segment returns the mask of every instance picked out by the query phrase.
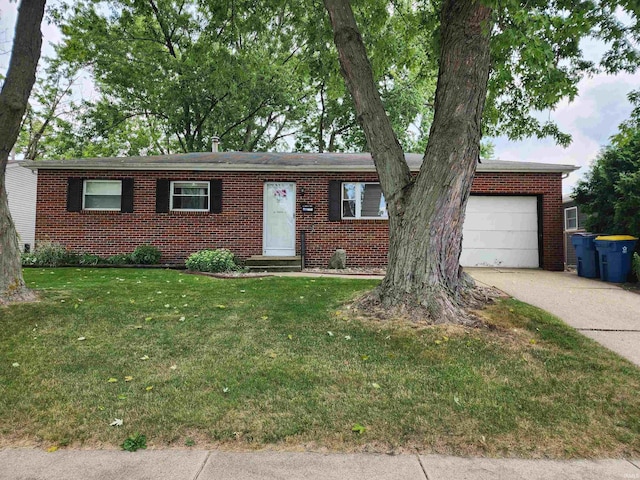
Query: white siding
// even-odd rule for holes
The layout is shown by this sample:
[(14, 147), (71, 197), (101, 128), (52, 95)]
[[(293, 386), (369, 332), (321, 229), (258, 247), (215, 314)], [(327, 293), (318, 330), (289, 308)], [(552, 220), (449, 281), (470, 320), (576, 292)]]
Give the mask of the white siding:
[(518, 268), (539, 268), (537, 197), (497, 196), (471, 196), (468, 202), (463, 230), (463, 248), (460, 260), (461, 266), (513, 267)]
[(20, 247), (23, 251), (25, 244), (29, 244), (33, 250), (35, 238), (36, 201), (37, 175), (36, 173), (14, 162), (10, 162), (7, 166), (5, 179), (8, 198), (9, 208), (19, 236), (19, 241)]

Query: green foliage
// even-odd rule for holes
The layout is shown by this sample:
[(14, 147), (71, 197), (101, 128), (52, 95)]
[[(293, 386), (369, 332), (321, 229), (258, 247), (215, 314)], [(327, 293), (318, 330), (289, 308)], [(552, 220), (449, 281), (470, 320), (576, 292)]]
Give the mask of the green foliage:
[(115, 255), (110, 256), (106, 259), (106, 263), (113, 265), (125, 265), (134, 263), (132, 259), (130, 254), (117, 254)]
[(22, 254), (22, 266), (44, 266), (51, 267), (67, 265), (98, 265), (102, 264), (119, 265), (135, 264), (142, 265), (149, 265), (156, 264), (160, 261), (161, 254), (160, 250), (151, 245), (143, 245), (139, 246), (130, 254), (117, 254), (106, 258), (90, 253), (79, 253), (68, 249), (62, 245), (54, 243), (44, 242), (38, 244), (33, 252)]
[[(639, 36), (637, 3), (606, 0), (595, 2), (579, 2), (563, 0), (521, 2), (517, 0), (492, 0), (488, 2), (494, 9), (494, 25), (491, 42), (493, 68), (490, 76), (488, 97), (484, 115), (487, 134), (504, 133), (514, 140), (532, 136), (552, 138), (561, 145), (567, 145), (571, 140), (570, 136), (560, 131), (553, 121), (541, 121), (530, 113), (554, 109), (562, 99), (572, 100), (577, 95), (579, 82), (584, 76), (599, 72), (635, 71), (639, 63), (639, 54), (635, 46)], [(598, 61), (587, 60), (584, 55), (584, 41), (600, 41), (607, 49)], [(624, 13), (629, 17), (624, 22), (620, 20)]]
[(84, 253), (78, 255), (78, 265), (97, 265), (106, 263), (105, 259), (97, 255), (93, 254)]
[(37, 245), (32, 253), (22, 253), (22, 265), (31, 266), (37, 266), (54, 267), (64, 265), (71, 265), (80, 263), (78, 254), (59, 244), (47, 242), (42, 242)]
[(82, 107), (69, 99), (73, 94), (73, 86), (78, 73), (78, 68), (74, 66), (68, 68), (56, 59), (44, 58), (45, 66), (44, 73), (37, 79), (31, 94), (28, 106), (18, 139), (15, 146), (16, 152), (22, 154), (26, 160), (37, 160), (43, 157), (50, 158), (58, 156), (59, 152), (66, 151), (71, 147), (70, 143), (79, 140), (70, 138), (70, 116), (76, 117), (82, 114)]
[(134, 433), (134, 434), (126, 438), (121, 445), (122, 449), (130, 452), (134, 452), (140, 449), (147, 449), (146, 439), (146, 435), (138, 433)]
[(632, 272), (637, 282), (640, 282), (640, 255), (636, 252), (635, 251), (632, 260)]
[(593, 232), (613, 234), (627, 234), (640, 237), (640, 123), (627, 122), (621, 126), (620, 133), (612, 138), (612, 143), (601, 151), (584, 180), (579, 181), (573, 192), (573, 196), (583, 212), (587, 214), (586, 228)]
[(204, 250), (191, 254), (186, 261), (185, 264), (189, 270), (205, 272), (225, 272), (238, 270), (233, 253), (227, 249), (217, 249), (215, 250)]
[[(303, 1), (269, 0), (231, 6), (226, 2), (186, 2), (155, 1), (155, 8), (145, 2), (86, 0), (54, 7), (51, 11), (64, 36), (57, 59), (69, 69), (85, 68), (93, 76), (99, 99), (78, 105), (75, 121), (60, 126), (56, 141), (48, 140), (48, 158), (154, 154), (210, 150), (212, 137), (219, 135), (222, 149), (247, 151), (291, 149), (286, 139), (295, 134), (295, 149), (303, 151), (362, 151), (367, 147), (351, 101), (341, 76), (324, 7)], [(408, 2), (396, 2), (391, 10), (385, 0), (355, 3), (356, 14), (366, 27), (364, 34), (381, 94), (399, 138), (408, 151), (422, 149), (430, 125), (435, 84), (435, 64), (423, 45), (429, 44), (432, 31), (422, 24), (420, 13)]]
[[(24, 151), (48, 117), (47, 134), (36, 143), (38, 155), (55, 158), (158, 154), (210, 150), (213, 135), (220, 137), (222, 149), (244, 151), (290, 149), (289, 137), (298, 151), (360, 151), (368, 149), (340, 72), (325, 9), (304, 0), (263, 0), (230, 6), (227, 1), (147, 2), (83, 0), (54, 6), (50, 13), (64, 34), (55, 59), (37, 88), (37, 98), (23, 128), (22, 146)], [(605, 0), (600, 2), (491, 0), (487, 2), (494, 9), (491, 40), (492, 68), (484, 117), (484, 134), (504, 134), (513, 139), (550, 136), (563, 146), (572, 140), (551, 121), (541, 121), (537, 112), (555, 109), (561, 100), (576, 98), (578, 81), (594, 72), (634, 71), (638, 64), (638, 8), (634, 3)], [(441, 2), (376, 1), (352, 1), (383, 103), (404, 151), (424, 152), (435, 108), (433, 103), (440, 53)], [(98, 100), (70, 105), (75, 116), (49, 114), (79, 67), (93, 76)], [(585, 59), (584, 41), (601, 41), (608, 49), (599, 60)]]
[(142, 265), (151, 265), (159, 263), (161, 257), (161, 253), (159, 249), (152, 245), (147, 244), (136, 247), (131, 256), (132, 263)]

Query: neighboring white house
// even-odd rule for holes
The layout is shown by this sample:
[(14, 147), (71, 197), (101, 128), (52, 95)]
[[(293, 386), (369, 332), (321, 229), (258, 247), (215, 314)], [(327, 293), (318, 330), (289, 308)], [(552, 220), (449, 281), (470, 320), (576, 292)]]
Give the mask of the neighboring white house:
[(26, 244), (33, 250), (35, 237), (37, 174), (36, 172), (24, 167), (17, 161), (10, 160), (7, 165), (5, 181), (8, 198), (9, 208), (18, 233), (20, 249), (24, 251)]

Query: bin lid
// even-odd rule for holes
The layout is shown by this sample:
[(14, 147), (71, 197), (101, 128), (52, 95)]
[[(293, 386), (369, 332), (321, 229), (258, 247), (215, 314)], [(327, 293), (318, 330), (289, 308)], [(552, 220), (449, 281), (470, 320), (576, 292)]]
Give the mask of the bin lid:
[(638, 240), (638, 238), (628, 235), (610, 235), (606, 236), (599, 236), (594, 240), (613, 241), (633, 241)]

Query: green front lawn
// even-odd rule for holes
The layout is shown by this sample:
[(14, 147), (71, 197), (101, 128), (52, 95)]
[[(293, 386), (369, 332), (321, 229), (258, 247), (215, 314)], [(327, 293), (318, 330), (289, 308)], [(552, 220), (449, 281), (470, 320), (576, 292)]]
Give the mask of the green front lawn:
[[(417, 328), (356, 319), (343, 305), (360, 292), (375, 285), (375, 281), (273, 277), (225, 280), (161, 270), (99, 269), (26, 269), (26, 283), (42, 292), (41, 302), (0, 308), (0, 446), (25, 445), (117, 448), (127, 436), (137, 432), (147, 435), (149, 446), (302, 449), (323, 449), (347, 451), (413, 451), (461, 454), (572, 457), (640, 455), (640, 370), (541, 311), (515, 301), (504, 301), (485, 312), (493, 328), (469, 329), (454, 327)], [(123, 426), (109, 426), (116, 419), (122, 419)]]

